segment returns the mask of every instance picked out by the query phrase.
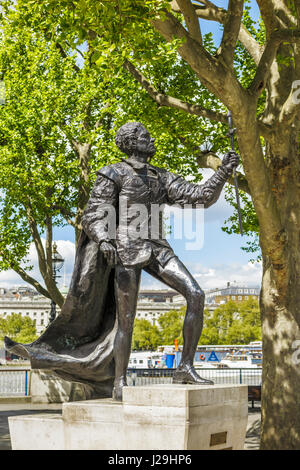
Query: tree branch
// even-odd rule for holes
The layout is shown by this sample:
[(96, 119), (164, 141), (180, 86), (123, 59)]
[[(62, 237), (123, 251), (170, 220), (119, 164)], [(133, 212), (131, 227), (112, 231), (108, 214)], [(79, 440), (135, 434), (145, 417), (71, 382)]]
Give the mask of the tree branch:
[(46, 216), (46, 224), (45, 222), (46, 228), (46, 243), (45, 247), (46, 255), (47, 270), (48, 278), (53, 279), (52, 258), (52, 243), (53, 239), (52, 234), (52, 218), (47, 215)]
[(53, 208), (54, 209), (59, 211), (68, 224), (75, 228), (79, 228), (78, 229), (80, 228), (76, 226), (75, 221), (71, 218), (74, 217), (74, 214), (70, 212), (66, 209), (63, 207), (59, 205), (54, 205)]
[(249, 53), (254, 61), (256, 65), (258, 65), (260, 61), (261, 57), (263, 53), (263, 48), (253, 37), (247, 29), (242, 23), (241, 26), (238, 37), (239, 40), (245, 48)]
[(274, 5), (272, 0), (257, 0), (257, 3), (259, 7), (260, 13), (266, 28), (267, 38), (269, 37), (269, 36), (276, 26), (278, 26), (276, 15), (274, 9)]
[(270, 71), (271, 66), (276, 56), (277, 50), (279, 46), (282, 42), (288, 42), (290, 43), (298, 41), (300, 37), (300, 29), (286, 29), (284, 30), (278, 30), (273, 32), (267, 41), (266, 45), (257, 69), (256, 74), (250, 86), (249, 91), (259, 96), (265, 87)]
[(232, 66), (233, 64), (234, 53), (239, 34), (241, 28), (241, 24), (243, 12), (243, 8), (244, 0), (229, 0), (228, 10), (224, 24), (224, 28), (222, 40), (220, 47), (220, 55), (229, 66)]
[(26, 207), (26, 209), (28, 222), (31, 234), (37, 251), (38, 257), (39, 268), (41, 273), (43, 277), (46, 276), (47, 272), (47, 267), (45, 254), (42, 242), (37, 227), (36, 223), (32, 215), (30, 204)]
[[(62, 58), (66, 58), (69, 57), (65, 51), (64, 50), (60, 43), (57, 42), (56, 45), (56, 47), (59, 51), (62, 57)], [(80, 71), (80, 67), (78, 67), (74, 62), (73, 67), (76, 72), (79, 72)]]
[(227, 123), (227, 115), (211, 110), (203, 108), (200, 106), (187, 103), (177, 98), (172, 97), (158, 92), (139, 70), (137, 70), (133, 64), (127, 60), (126, 60), (123, 65), (126, 70), (138, 81), (151, 97), (159, 106), (172, 107), (183, 111), (193, 115), (197, 115), (208, 119), (214, 121), (220, 122)]
[[(172, 41), (174, 37), (184, 40), (182, 46), (178, 47), (178, 52), (182, 57), (193, 69), (202, 81), (205, 84), (209, 84), (208, 88), (214, 92), (218, 97), (218, 84), (221, 89), (224, 82), (225, 69), (223, 72), (222, 77), (218, 67), (219, 65), (217, 59), (211, 56), (205, 49), (205, 48), (192, 38), (188, 32), (182, 25), (173, 15), (166, 11), (163, 19), (156, 18), (151, 20), (151, 22), (155, 29), (168, 41)], [(216, 84), (219, 78), (220, 83)], [(201, 70), (201, 74), (197, 73)]]
[(33, 278), (23, 269), (19, 266), (12, 266), (12, 269), (26, 282), (30, 284), (42, 295), (50, 299), (51, 301), (51, 297), (49, 293), (38, 281)]
[[(200, 18), (208, 20), (213, 21), (219, 22), (220, 24), (224, 24), (226, 20), (227, 13), (225, 9), (218, 7), (209, 1), (203, 0), (204, 6), (194, 5), (196, 15)], [(259, 44), (253, 37), (247, 29), (242, 23), (238, 34), (238, 39), (243, 45), (249, 53), (253, 59), (257, 66), (260, 59), (263, 51), (261, 46)]]
[(192, 38), (202, 44), (202, 38), (200, 26), (198, 18), (196, 14), (195, 15), (195, 10), (190, 0), (177, 0), (177, 3), (184, 17), (187, 28)]

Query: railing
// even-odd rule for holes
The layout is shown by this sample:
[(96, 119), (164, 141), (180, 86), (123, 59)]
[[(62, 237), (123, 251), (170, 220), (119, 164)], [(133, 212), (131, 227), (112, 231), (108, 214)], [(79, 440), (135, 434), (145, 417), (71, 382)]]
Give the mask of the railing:
[[(198, 374), (203, 378), (211, 380), (216, 384), (244, 384), (254, 386), (261, 386), (262, 368), (223, 368), (204, 368), (196, 368)], [(176, 369), (136, 369), (130, 368), (127, 373), (128, 379), (128, 385), (145, 385), (157, 383), (171, 383), (173, 374)]]
[[(252, 409), (254, 406), (254, 401), (261, 401), (261, 390), (262, 368), (248, 368), (227, 368), (229, 369), (208, 368), (202, 367), (204, 368), (196, 368), (199, 375), (204, 378), (212, 380), (216, 384), (243, 384), (248, 385), (248, 400), (252, 402)], [(127, 376), (128, 385), (137, 386), (156, 384), (164, 384), (172, 383), (172, 377), (175, 369), (128, 369)]]
[(29, 396), (30, 373), (30, 369), (14, 368), (4, 368), (0, 367), (0, 397), (11, 396)]
[[(201, 377), (208, 379), (213, 380), (215, 384), (245, 384), (249, 386), (261, 387), (262, 368), (249, 369), (231, 368), (226, 369), (204, 368), (195, 369)], [(4, 368), (0, 367), (0, 396), (28, 396), (30, 393), (30, 368)], [(129, 368), (127, 372), (128, 385), (137, 386), (155, 384), (172, 383), (172, 379), (175, 369), (135, 369)]]

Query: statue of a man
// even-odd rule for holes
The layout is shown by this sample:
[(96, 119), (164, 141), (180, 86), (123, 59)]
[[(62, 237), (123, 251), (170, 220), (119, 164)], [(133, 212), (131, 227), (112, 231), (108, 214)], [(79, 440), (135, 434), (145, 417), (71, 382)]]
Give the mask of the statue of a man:
[(30, 359), (32, 368), (52, 369), (59, 377), (84, 384), (87, 398), (110, 396), (122, 401), (122, 391), (125, 386), (140, 279), (142, 269), (183, 295), (187, 303), (187, 308), (183, 326), (183, 337), (184, 341), (181, 361), (174, 374), (173, 383), (213, 384), (198, 375), (193, 366), (193, 359), (203, 326), (204, 294), (196, 281), (175, 254), (160, 230), (160, 224), (153, 218), (153, 209), (164, 204), (181, 206), (202, 204), (206, 208), (216, 202), (226, 181), (239, 161), (238, 155), (231, 151), (224, 158), (222, 164), (212, 177), (202, 185), (187, 182), (181, 177), (149, 163), (155, 152), (154, 140), (142, 124), (133, 122), (124, 125), (117, 131), (116, 144), (128, 157), (120, 162), (100, 169), (90, 198), (82, 218), (82, 233), (78, 244), (72, 279), (68, 295), (59, 315), (49, 326), (39, 339), (29, 345), (20, 344), (6, 338), (6, 348), (16, 354)]
[[(126, 374), (131, 348), (132, 335), (141, 273), (142, 269), (183, 295), (187, 303), (187, 308), (183, 328), (183, 337), (184, 341), (181, 361), (173, 376), (173, 383), (212, 384), (212, 382), (199, 377), (193, 366), (194, 356), (203, 325), (204, 293), (187, 269), (174, 253), (168, 242), (160, 234), (155, 232), (155, 238), (151, 237), (151, 231), (153, 224), (151, 208), (163, 204), (178, 204), (182, 207), (186, 204), (203, 204), (206, 208), (216, 202), (227, 179), (231, 174), (234, 166), (238, 166), (238, 156), (232, 152), (225, 157), (222, 165), (213, 176), (203, 185), (189, 183), (179, 176), (157, 167), (152, 166), (149, 162), (155, 153), (154, 140), (141, 123), (127, 123), (117, 131), (116, 140), (117, 146), (129, 157), (121, 162), (101, 169), (82, 220), (83, 231), (98, 244), (108, 263), (115, 266), (115, 292), (117, 304), (118, 327), (114, 343), (115, 375), (113, 396), (120, 401), (122, 397), (122, 389), (126, 384)], [(109, 203), (118, 205), (120, 198), (127, 211), (124, 217), (120, 217), (115, 239), (110, 238), (104, 223), (95, 215), (102, 213), (99, 209)], [(148, 218), (143, 221), (147, 227), (145, 239), (140, 228), (141, 237), (130, 237), (130, 225), (137, 215), (138, 210), (130, 210), (138, 205), (145, 205)]]

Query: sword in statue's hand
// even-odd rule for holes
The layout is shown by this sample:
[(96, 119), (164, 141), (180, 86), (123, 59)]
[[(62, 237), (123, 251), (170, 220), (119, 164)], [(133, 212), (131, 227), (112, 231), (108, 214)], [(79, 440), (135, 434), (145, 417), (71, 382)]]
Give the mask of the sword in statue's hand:
[[(236, 172), (236, 167), (234, 167), (233, 170), (233, 176), (235, 189), (237, 205), (238, 216), (239, 222), (239, 226), (241, 235), (243, 235), (243, 231), (241, 213), (240, 201), (238, 188), (238, 184)], [(235, 130), (237, 130), (233, 128), (233, 124), (232, 115), (231, 111), (229, 111), (227, 116), (228, 118), (229, 129), (229, 133), (231, 144), (231, 148), (234, 152), (234, 138)]]

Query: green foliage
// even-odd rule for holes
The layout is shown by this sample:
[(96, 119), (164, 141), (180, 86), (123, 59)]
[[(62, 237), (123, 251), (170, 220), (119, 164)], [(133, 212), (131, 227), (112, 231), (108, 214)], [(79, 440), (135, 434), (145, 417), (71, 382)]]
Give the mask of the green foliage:
[(250, 298), (251, 299), (241, 302), (230, 301), (216, 309), (211, 313), (207, 310), (205, 311), (203, 332), (202, 333), (200, 343), (203, 344), (248, 344), (252, 341), (261, 340), (261, 326), (259, 305), (256, 299)]
[(0, 316), (0, 340), (3, 340), (4, 336), (8, 336), (13, 340), (22, 343), (30, 343), (39, 337), (36, 332), (36, 328), (35, 321), (28, 317), (24, 317), (20, 314), (13, 313), (4, 318)]
[(137, 350), (156, 350), (159, 345), (174, 345), (174, 340), (177, 339), (179, 344), (183, 344), (182, 329), (185, 312), (185, 308), (178, 310), (172, 310), (161, 315), (158, 321), (158, 325), (152, 325), (148, 320), (140, 319), (135, 320), (132, 341), (132, 349)]
[(163, 314), (164, 315), (160, 316), (158, 322), (160, 327), (161, 339), (163, 345), (174, 345), (174, 342), (177, 338), (179, 346), (183, 344), (182, 330), (185, 313), (185, 306), (179, 310), (172, 310)]
[(147, 350), (151, 351), (156, 350), (161, 343), (161, 335), (159, 330), (157, 326), (151, 324), (148, 320), (142, 319), (135, 320), (132, 341), (132, 350)]
[[(199, 344), (248, 344), (252, 341), (261, 340), (261, 326), (259, 305), (257, 299), (251, 298), (241, 302), (230, 301), (220, 306), (211, 313), (207, 308), (204, 313), (204, 322), (203, 329)], [(183, 344), (182, 330), (186, 308), (184, 307), (179, 310), (172, 310), (160, 316), (158, 322), (158, 326), (151, 324), (147, 319), (135, 320), (132, 344), (132, 349), (137, 350), (155, 350), (160, 345), (173, 345), (176, 338), (179, 345)]]

